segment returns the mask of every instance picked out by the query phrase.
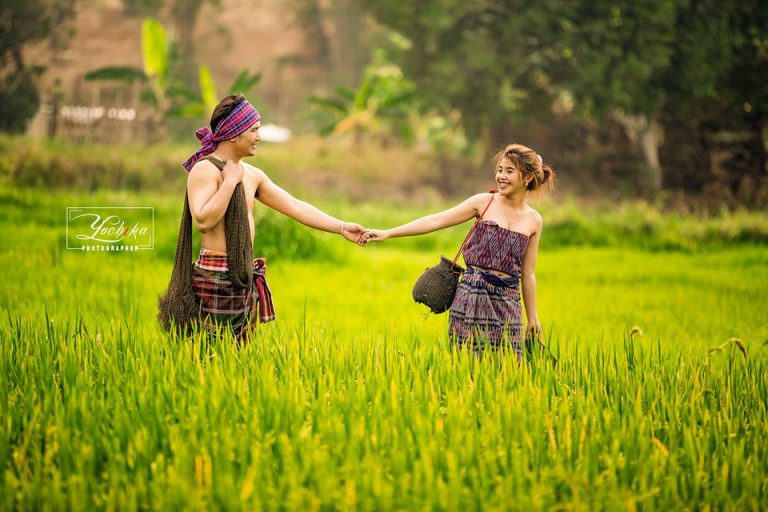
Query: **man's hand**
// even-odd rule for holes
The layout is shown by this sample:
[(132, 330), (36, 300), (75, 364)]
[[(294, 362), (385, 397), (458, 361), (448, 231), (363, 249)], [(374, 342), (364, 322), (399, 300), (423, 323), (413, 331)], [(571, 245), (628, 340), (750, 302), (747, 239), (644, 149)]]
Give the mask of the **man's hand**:
[(343, 222), (341, 226), (341, 234), (344, 238), (353, 243), (360, 243), (362, 236), (366, 231), (364, 227), (360, 225), (355, 223)]
[(228, 181), (232, 182), (235, 185), (239, 184), (243, 179), (244, 175), (244, 168), (240, 165), (231, 160), (228, 160), (222, 171), (222, 177), (225, 182)]

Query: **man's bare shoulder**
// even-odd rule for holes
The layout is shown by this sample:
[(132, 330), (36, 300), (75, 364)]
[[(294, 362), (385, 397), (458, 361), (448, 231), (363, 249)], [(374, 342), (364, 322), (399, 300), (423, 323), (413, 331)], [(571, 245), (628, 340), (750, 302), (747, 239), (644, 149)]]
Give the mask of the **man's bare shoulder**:
[(212, 180), (218, 181), (220, 178), (221, 172), (211, 161), (204, 159), (197, 162), (190, 171), (189, 176), (189, 181), (196, 182), (206, 182)]
[(244, 167), (245, 171), (253, 176), (263, 177), (267, 176), (265, 172), (261, 169), (247, 162), (242, 162)]
[(251, 164), (246, 162), (242, 162), (246, 176), (254, 183), (256, 190), (263, 183), (269, 179), (266, 173), (261, 169)]

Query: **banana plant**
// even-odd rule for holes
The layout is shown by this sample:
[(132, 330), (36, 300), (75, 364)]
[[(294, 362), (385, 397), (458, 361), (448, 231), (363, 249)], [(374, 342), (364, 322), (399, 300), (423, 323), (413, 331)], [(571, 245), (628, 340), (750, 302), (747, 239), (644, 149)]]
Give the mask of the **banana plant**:
[(330, 121), (319, 129), (320, 135), (343, 134), (352, 134), (357, 141), (365, 134), (384, 142), (393, 135), (399, 138), (408, 146), (413, 140), (413, 132), (410, 119), (414, 107), (413, 98), (413, 84), (404, 78), (399, 68), (390, 64), (384, 56), (378, 56), (363, 74), (362, 83), (356, 90), (341, 86), (336, 87), (336, 97), (311, 97), (309, 102), (325, 112)]
[[(143, 68), (127, 66), (110, 66), (97, 69), (86, 74), (85, 79), (89, 81), (102, 80), (109, 80), (127, 83), (142, 82), (146, 87), (141, 97), (156, 109), (163, 137), (166, 137), (167, 129), (165, 123), (169, 117), (205, 117), (211, 113), (218, 101), (214, 80), (207, 65), (201, 65), (198, 70), (199, 95), (188, 88), (177, 71), (177, 54), (173, 40), (168, 35), (162, 24), (154, 18), (146, 18), (142, 24), (141, 44)], [(257, 85), (261, 78), (260, 74), (243, 70), (236, 77), (229, 89), (230, 93), (248, 93)]]
[[(178, 112), (183, 117), (206, 117), (210, 115), (218, 103), (219, 99), (215, 84), (209, 69), (206, 65), (200, 65), (198, 72), (198, 77), (200, 93), (200, 97), (194, 101), (189, 102), (181, 106)], [(228, 90), (227, 94), (236, 94), (241, 93), (246, 94), (255, 88), (261, 79), (261, 73), (251, 73), (246, 70), (242, 70), (233, 81)]]
[(173, 48), (166, 36), (166, 32), (161, 23), (153, 18), (146, 18), (142, 25), (142, 36), (141, 40), (144, 72), (148, 79), (149, 85), (154, 95), (158, 110), (163, 118), (170, 109), (169, 90), (173, 77), (171, 71), (171, 64), (173, 60)]
[(142, 24), (142, 31), (141, 44), (143, 68), (127, 66), (110, 66), (97, 69), (85, 74), (86, 81), (105, 80), (119, 81), (126, 83), (142, 82), (147, 86), (141, 98), (155, 107), (160, 122), (162, 138), (167, 138), (167, 130), (164, 122), (173, 106), (174, 95), (183, 90), (173, 73), (173, 46), (160, 22), (153, 18), (146, 18)]

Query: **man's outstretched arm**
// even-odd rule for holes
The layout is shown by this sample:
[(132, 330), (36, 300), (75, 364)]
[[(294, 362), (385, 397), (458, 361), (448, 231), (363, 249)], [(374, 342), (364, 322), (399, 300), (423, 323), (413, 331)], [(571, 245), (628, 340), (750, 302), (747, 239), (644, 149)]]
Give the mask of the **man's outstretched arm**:
[(258, 179), (256, 198), (264, 204), (283, 214), (292, 218), (309, 227), (327, 232), (340, 234), (352, 242), (358, 242), (365, 229), (358, 224), (340, 220), (324, 212), (312, 205), (296, 198), (270, 180), (268, 176), (261, 170), (251, 167), (256, 174)]

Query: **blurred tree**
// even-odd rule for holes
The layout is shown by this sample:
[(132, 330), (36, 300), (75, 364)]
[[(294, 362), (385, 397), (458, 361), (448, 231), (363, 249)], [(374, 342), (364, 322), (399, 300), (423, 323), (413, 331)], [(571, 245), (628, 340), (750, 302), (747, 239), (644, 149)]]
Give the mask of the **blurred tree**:
[(173, 0), (171, 9), (178, 38), (178, 48), (180, 57), (181, 71), (182, 75), (189, 79), (194, 76), (196, 69), (194, 56), (195, 56), (194, 36), (198, 18), (202, 8), (207, 2), (216, 7), (221, 7), (221, 0)]
[(729, 37), (724, 41), (732, 51), (728, 69), (723, 75), (721, 94), (727, 99), (733, 116), (742, 119), (742, 124), (751, 134), (745, 146), (755, 165), (746, 165), (747, 181), (742, 181), (741, 186), (754, 191), (753, 197), (755, 204), (765, 206), (768, 202), (768, 10), (763, 0), (743, 0), (730, 12), (729, 21), (731, 28)]
[(334, 84), (356, 89), (360, 85), (366, 66), (370, 63), (373, 50), (380, 46), (381, 39), (388, 33), (373, 23), (372, 19), (364, 10), (359, 0), (290, 0), (289, 4), (293, 15), (295, 27), (301, 32), (304, 43), (299, 51), (280, 59), (281, 65), (293, 65), (311, 84), (304, 91), (298, 90), (297, 93), (316, 93), (320, 89), (328, 92)]
[(611, 116), (623, 127), (630, 141), (640, 150), (643, 160), (639, 167), (645, 191), (651, 193), (659, 192), (664, 182), (659, 152), (664, 136), (661, 115), (670, 111), (689, 111), (693, 103), (704, 98), (714, 98), (718, 93), (718, 81), (728, 67), (730, 56), (729, 39), (732, 35), (727, 17), (722, 14), (731, 7), (714, 0), (654, 0), (640, 3), (627, 0), (615, 0), (609, 3), (580, 2), (579, 8), (573, 11), (565, 32), (567, 63), (564, 73), (556, 78), (561, 85), (574, 93), (579, 110), (593, 118)]
[[(181, 116), (193, 118), (197, 117), (208, 118), (211, 114), (220, 100), (214, 81), (209, 69), (206, 65), (201, 65), (198, 70), (198, 79), (200, 91), (200, 98), (196, 100), (182, 104), (178, 112)], [(236, 77), (230, 86), (226, 94), (241, 94), (248, 95), (254, 89), (261, 79), (261, 73), (251, 73), (246, 70), (242, 70)]]
[(680, 3), (676, 21), (676, 42), (667, 73), (659, 77), (665, 100), (661, 118), (665, 127), (665, 141), (662, 150), (665, 166), (676, 171), (665, 175), (665, 184), (695, 192), (705, 192), (708, 197), (717, 197), (711, 204), (759, 204), (768, 200), (768, 155), (766, 151), (768, 112), (768, 11), (761, 9), (759, 0), (723, 3), (714, 0)]
[(39, 107), (40, 101), (35, 72), (27, 70), (17, 75), (9, 75), (0, 79), (0, 131), (12, 133), (23, 133), (26, 129), (27, 123), (35, 114)]
[(39, 95), (36, 80), (43, 70), (40, 66), (30, 66), (25, 62), (23, 49), (29, 45), (47, 39), (54, 45), (61, 45), (60, 30), (66, 26), (64, 22), (73, 17), (75, 0), (3, 0), (0, 4), (0, 130), (4, 131), (21, 132), (25, 130), (27, 121), (34, 115), (39, 106)]
[(292, 5), (295, 17), (306, 39), (306, 49), (311, 53), (307, 57), (312, 63), (322, 68), (327, 69), (331, 67), (331, 43), (328, 35), (323, 25), (323, 12), (318, 0), (292, 0)]
[(140, 17), (155, 16), (163, 6), (164, 0), (122, 0), (123, 7), (127, 15)]
[(571, 2), (564, 0), (544, 0), (534, 3), (515, 1), (486, 2), (450, 0), (426, 0), (418, 3), (390, 2), (383, 0), (363, 0), (363, 4), (383, 23), (404, 35), (410, 42), (397, 57), (406, 75), (416, 83), (427, 108), (448, 111), (454, 108), (460, 111), (467, 133), (474, 138), (487, 137), (489, 144), (496, 145), (506, 141), (510, 118), (550, 105), (556, 92), (549, 82), (550, 69), (562, 58), (549, 44), (552, 30), (571, 9)]
[(567, 46), (565, 50), (569, 65), (562, 76), (562, 86), (567, 88), (575, 95), (577, 108), (591, 117), (598, 118), (609, 115), (619, 122), (634, 145), (638, 145), (644, 158), (643, 173), (646, 192), (656, 192), (662, 188), (662, 170), (658, 155), (658, 149), (662, 139), (662, 128), (657, 117), (665, 102), (661, 78), (671, 64), (675, 31), (677, 0), (652, 0), (641, 3), (624, 0), (608, 2), (579, 2), (578, 8), (573, 10), (565, 28)]
[(377, 50), (373, 58), (373, 62), (364, 71), (361, 85), (356, 90), (342, 86), (337, 86), (335, 98), (321, 98), (313, 95), (309, 102), (324, 110), (328, 115), (329, 121), (320, 131), (321, 135), (340, 134), (352, 134), (358, 143), (364, 133), (370, 135), (386, 145), (393, 136), (408, 145), (414, 140), (410, 116), (413, 111), (413, 84), (404, 78), (400, 69), (392, 64), (383, 50)]
[(192, 94), (181, 79), (176, 71), (178, 59), (174, 47), (173, 41), (168, 38), (166, 31), (160, 22), (154, 18), (146, 18), (142, 24), (141, 46), (142, 50), (143, 69), (126, 66), (112, 66), (96, 69), (86, 74), (85, 79), (90, 81), (97, 80), (114, 80), (129, 83), (136, 81), (145, 82), (148, 86), (142, 95), (143, 99), (155, 107), (156, 117), (155, 121), (160, 130), (160, 138), (166, 141), (168, 136), (166, 120), (182, 100), (191, 98)]
[[(589, 119), (616, 119), (638, 148), (643, 160), (639, 167), (647, 193), (657, 192), (662, 186), (662, 170), (658, 152), (663, 136), (660, 114), (672, 108), (684, 109), (693, 101), (720, 96), (756, 108), (747, 98), (764, 105), (766, 77), (762, 55), (767, 52), (765, 14), (758, 0), (719, 2), (712, 0), (620, 0), (602, 1), (586, 0), (494, 1), (426, 0), (416, 3), (363, 0), (363, 4), (383, 23), (403, 34), (412, 44), (399, 57), (406, 75), (415, 82), (423, 101), (437, 108), (460, 110), (468, 134), (477, 138), (487, 135), (489, 145), (499, 145), (509, 138), (510, 121), (535, 115), (545, 117), (554, 103), (572, 103), (572, 109)], [(743, 76), (744, 69), (754, 71), (749, 78)], [(737, 78), (730, 86), (727, 77)]]
[(333, 40), (334, 57), (332, 69), (342, 84), (357, 85), (361, 74), (370, 60), (372, 51), (371, 40), (375, 32), (367, 22), (365, 14), (359, 0), (333, 0), (329, 9), (328, 14), (333, 24)]

